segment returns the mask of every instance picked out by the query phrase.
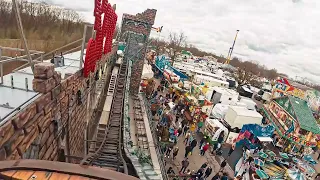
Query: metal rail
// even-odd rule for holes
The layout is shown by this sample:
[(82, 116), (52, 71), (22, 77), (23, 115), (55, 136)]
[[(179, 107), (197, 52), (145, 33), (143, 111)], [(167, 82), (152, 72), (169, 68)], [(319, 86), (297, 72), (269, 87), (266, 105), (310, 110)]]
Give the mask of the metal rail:
[[(125, 86), (127, 74), (128, 61), (124, 60), (120, 68), (117, 79), (117, 83), (116, 88), (114, 92), (114, 96), (111, 107), (108, 124), (106, 125), (99, 124), (98, 129), (96, 140), (96, 145), (95, 152), (87, 156), (81, 161), (80, 165), (88, 165), (101, 167), (110, 169), (128, 174), (127, 163), (123, 157), (123, 142), (122, 138), (123, 128), (122, 129), (123, 121), (123, 110), (124, 106)], [(104, 91), (104, 95), (106, 95), (108, 91)]]

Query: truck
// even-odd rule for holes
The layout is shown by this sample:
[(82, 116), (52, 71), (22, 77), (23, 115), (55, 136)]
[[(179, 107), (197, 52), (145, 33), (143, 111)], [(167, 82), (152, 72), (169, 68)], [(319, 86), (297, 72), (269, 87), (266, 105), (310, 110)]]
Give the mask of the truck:
[(241, 129), (244, 124), (261, 124), (262, 122), (263, 116), (257, 112), (255, 111), (249, 110), (246, 108), (245, 107), (229, 106), (229, 108), (225, 116), (225, 118), (224, 120), (229, 124), (232, 129), (236, 128)]
[[(234, 104), (238, 101), (239, 95), (239, 93), (233, 90), (227, 88), (217, 87), (210, 87), (210, 91), (208, 91), (207, 95), (206, 93), (206, 97), (214, 104), (218, 104), (219, 103), (227, 105)], [(208, 94), (209, 93), (211, 94)]]

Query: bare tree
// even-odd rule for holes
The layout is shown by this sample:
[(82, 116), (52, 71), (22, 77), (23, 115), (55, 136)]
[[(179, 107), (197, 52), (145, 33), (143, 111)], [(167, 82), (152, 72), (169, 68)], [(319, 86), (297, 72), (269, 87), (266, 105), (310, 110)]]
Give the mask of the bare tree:
[(182, 45), (185, 45), (187, 38), (183, 32), (178, 33), (180, 34), (173, 32), (172, 31), (169, 35), (169, 41), (168, 46), (170, 49), (171, 50), (170, 55), (172, 63), (172, 65), (175, 60), (177, 55), (177, 54), (181, 49)]

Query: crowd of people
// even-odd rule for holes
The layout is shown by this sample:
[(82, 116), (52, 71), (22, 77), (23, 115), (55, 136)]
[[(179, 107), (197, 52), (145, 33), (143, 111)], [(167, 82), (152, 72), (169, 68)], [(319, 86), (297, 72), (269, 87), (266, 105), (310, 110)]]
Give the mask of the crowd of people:
[[(179, 172), (175, 172), (174, 167), (169, 166), (167, 170), (167, 175), (176, 175), (182, 177), (187, 180), (200, 179), (207, 179), (213, 172), (212, 167), (206, 162), (197, 170), (191, 170), (188, 168), (190, 163), (189, 158), (194, 152), (195, 147), (200, 149), (200, 156), (205, 156), (206, 153), (211, 150), (211, 154), (216, 155), (222, 155), (220, 153), (223, 141), (223, 133), (213, 145), (209, 143), (207, 137), (201, 137), (200, 132), (202, 126), (193, 121), (187, 120), (183, 117), (184, 111), (189, 111), (189, 105), (185, 101), (184, 97), (172, 89), (166, 91), (165, 84), (166, 84), (164, 79), (162, 79), (159, 86), (150, 94), (149, 99), (152, 105), (151, 110), (152, 114), (158, 121), (157, 129), (159, 136), (159, 141), (165, 140), (164, 131), (168, 131), (168, 138), (169, 142), (164, 146), (162, 150), (165, 158), (171, 159), (175, 161), (178, 154), (180, 153), (184, 153), (184, 158), (181, 163), (181, 167)], [(225, 159), (220, 165), (220, 170), (211, 178), (216, 180), (221, 179), (225, 180), (228, 179), (228, 174), (223, 170), (227, 163)], [(184, 152), (181, 151), (176, 143), (181, 139), (185, 145)], [(200, 141), (196, 140), (198, 136), (202, 139)], [(173, 103), (175, 106), (169, 106), (169, 103)]]

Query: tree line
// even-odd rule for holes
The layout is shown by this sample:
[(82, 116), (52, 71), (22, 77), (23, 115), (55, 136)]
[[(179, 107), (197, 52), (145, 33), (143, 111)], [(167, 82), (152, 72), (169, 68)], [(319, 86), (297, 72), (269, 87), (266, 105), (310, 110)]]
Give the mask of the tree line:
[[(78, 13), (73, 10), (67, 9), (51, 6), (44, 2), (38, 2), (18, 1), (18, 5), (23, 26), (25, 34), (27, 39), (50, 40), (64, 40), (69, 41), (78, 39), (82, 37), (83, 27), (84, 23), (82, 19)], [(18, 31), (17, 24), (14, 11), (12, 1), (0, 0), (0, 39), (19, 39), (20, 35)]]

